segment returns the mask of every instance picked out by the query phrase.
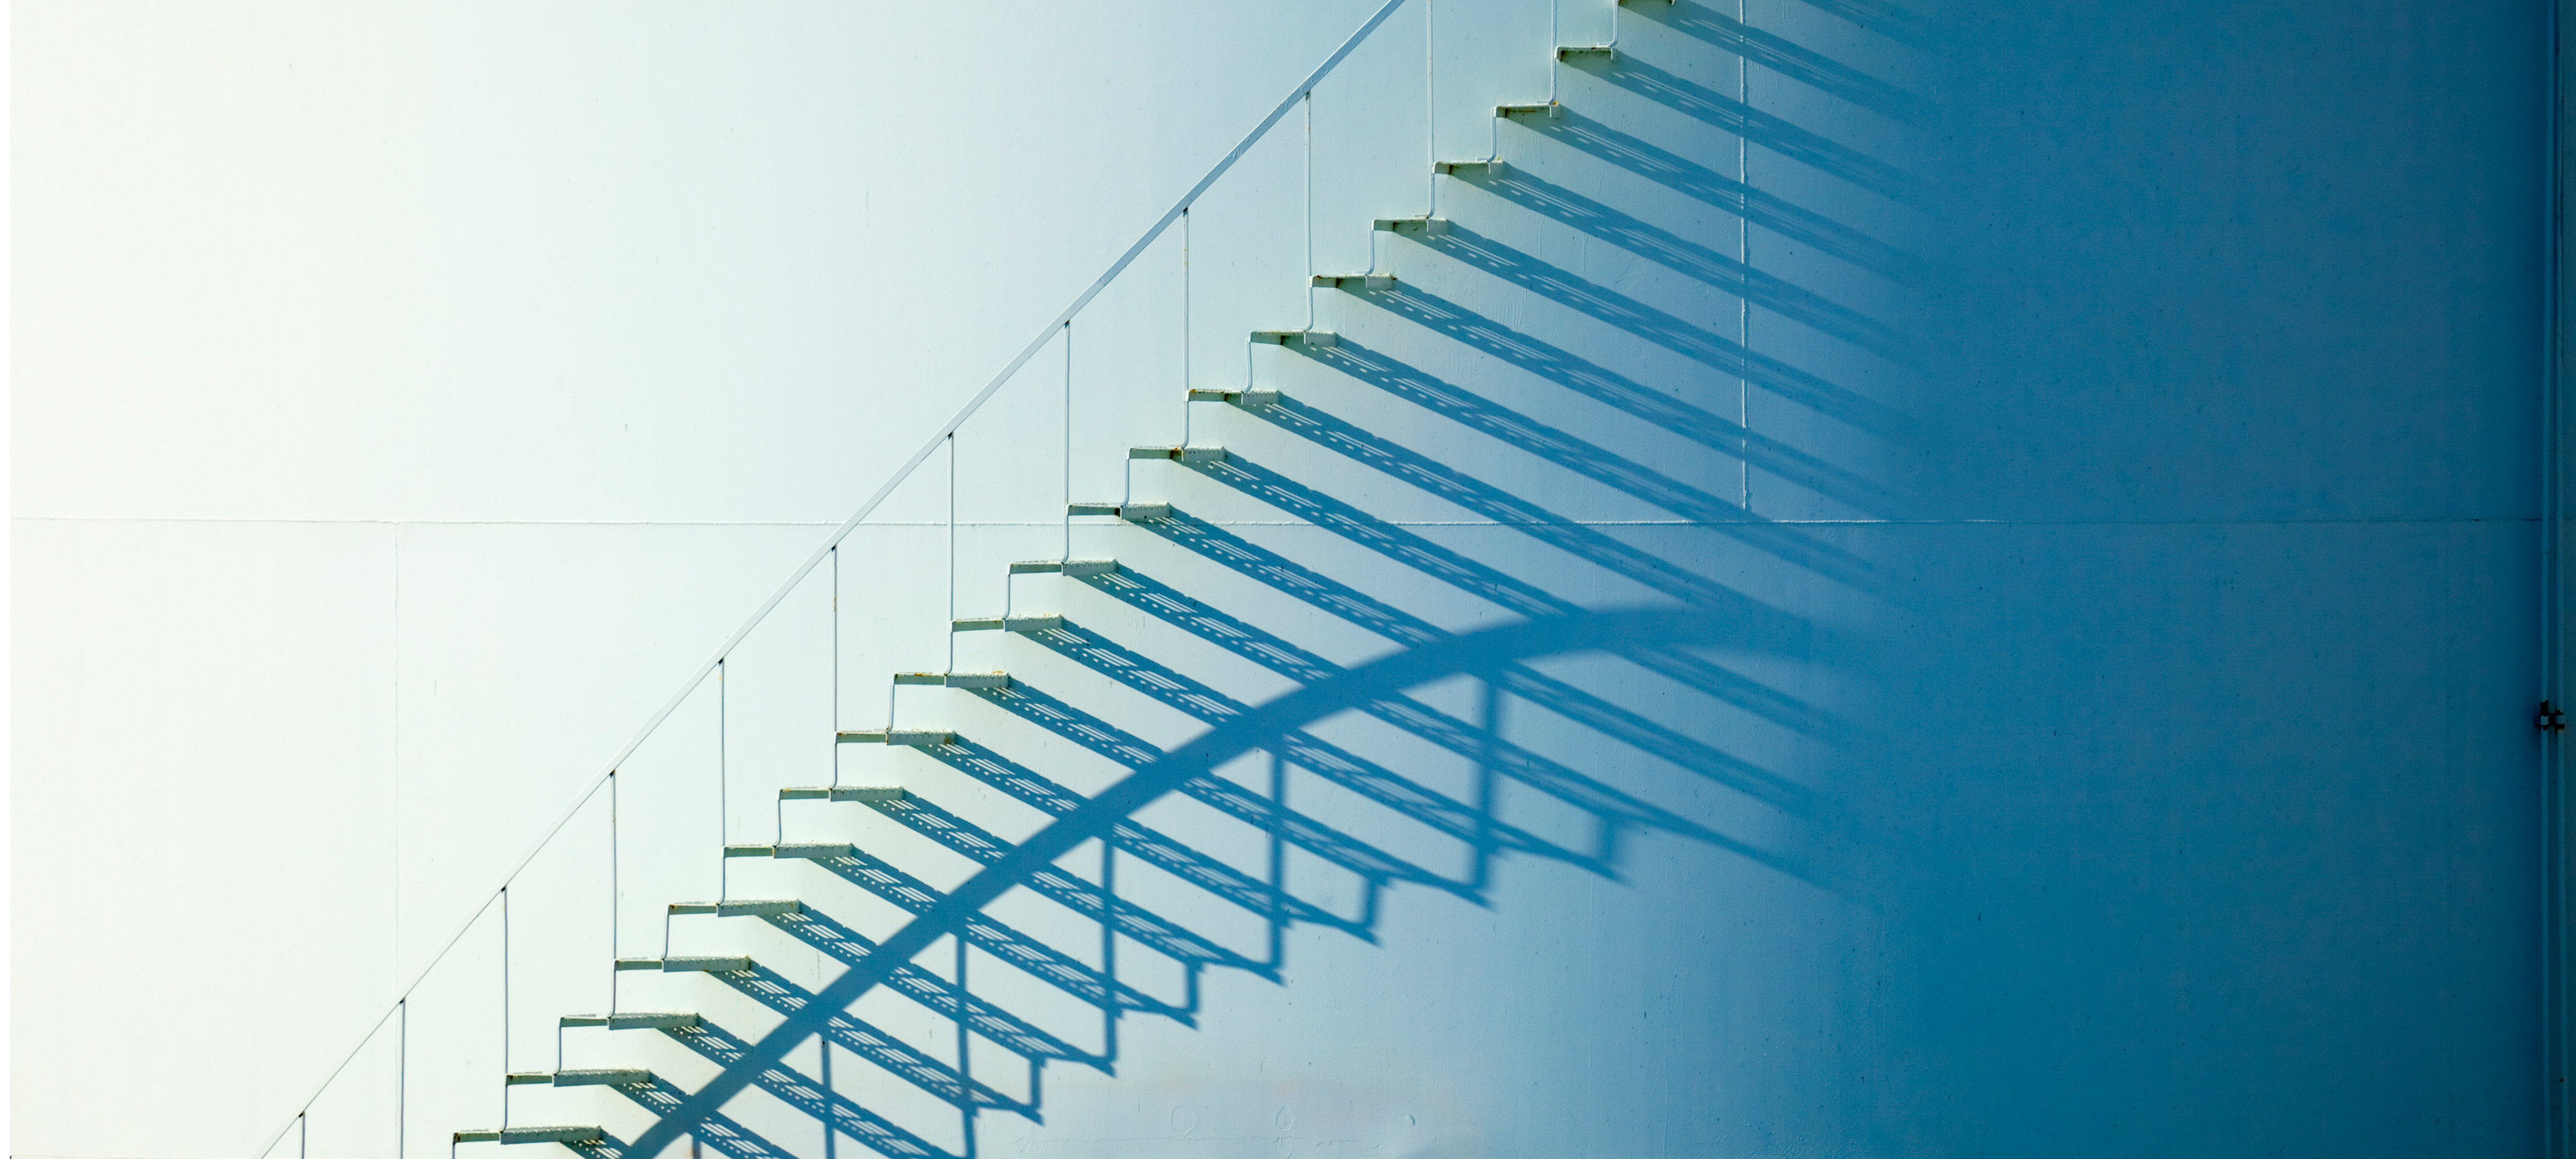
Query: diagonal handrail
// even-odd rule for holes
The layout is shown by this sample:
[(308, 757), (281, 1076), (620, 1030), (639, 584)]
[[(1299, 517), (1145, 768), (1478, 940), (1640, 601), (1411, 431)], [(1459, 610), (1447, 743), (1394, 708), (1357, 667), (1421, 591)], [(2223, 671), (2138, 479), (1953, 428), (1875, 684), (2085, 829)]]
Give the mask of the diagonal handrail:
[[(1275, 107), (1058, 315), (1046, 323), (1011, 361), (937, 430), (748, 617), (680, 686), (518, 860), (485, 897), (497, 896), (551, 843), (627, 759), (636, 752), (746, 637), (918, 468), (1078, 314), (1167, 230), (1271, 129), (1408, 0), (1386, 0), (1351, 35), (1288, 93)], [(263, 1156), (276, 1146), (372, 1037), (374, 1028), (406, 1000), (476, 924), (485, 908), (477, 907), (370, 1026), (370, 1030), (299, 1106), (298, 1112), (254, 1154)]]

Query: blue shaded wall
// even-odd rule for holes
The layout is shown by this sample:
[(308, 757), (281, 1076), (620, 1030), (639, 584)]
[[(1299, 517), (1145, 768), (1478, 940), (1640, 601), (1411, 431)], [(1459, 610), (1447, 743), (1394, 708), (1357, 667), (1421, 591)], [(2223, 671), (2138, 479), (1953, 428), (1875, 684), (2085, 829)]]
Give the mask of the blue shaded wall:
[[(1691, 605), (1731, 625), (1718, 646), (1480, 667), (1413, 694), (1437, 727), (1349, 712), (1310, 731), (1431, 806), (1394, 807), (1308, 748), (1222, 773), (1373, 853), (1290, 839), (1269, 865), (1288, 895), (1333, 914), (1227, 940), (1244, 915), (1131, 870), (1120, 895), (1259, 962), (1204, 970), (1125, 951), (1111, 970), (1160, 996), (1099, 1030), (1097, 1067), (1051, 1066), (1029, 1108), (974, 1117), (977, 1146), (1044, 1155), (2456, 1155), (2528, 1152), (2540, 1133), (2537, 543), (2543, 60), (2537, 6), (1933, 6), (1757, 0), (1739, 11), (1685, 0), (1618, 8), (1616, 53), (1547, 61), (1539, 13), (1490, 12), (1433, 96), (1439, 156), (1508, 160), (1416, 186), (1402, 133), (1372, 147), (1365, 114), (1423, 98), (1373, 69), (1316, 90), (1312, 153), (1253, 154), (1242, 192), (1197, 208), (1189, 386), (1281, 390), (1276, 405), (1200, 405), (1188, 438), (1227, 449), (1224, 463), (1132, 465), (1109, 448), (1159, 437), (1178, 382), (1149, 323), (1075, 347), (1067, 392), (1134, 402), (1073, 408), (1070, 496), (1169, 500), (1171, 517), (1078, 524), (1070, 550), (1119, 559), (1116, 577), (1012, 592), (1069, 617), (1065, 633), (965, 639), (953, 666), (1010, 670), (1018, 692), (942, 702), (918, 715), (1036, 770), (1084, 769), (1125, 744), (1168, 748), (1319, 675), (1452, 633), (1594, 608)], [(957, 435), (958, 484), (918, 483), (916, 515), (958, 496), (962, 615), (999, 603), (1001, 563), (1054, 550), (1051, 371)], [(917, 797), (971, 815), (996, 783), (973, 758), (927, 750), (884, 763)], [(1210, 857), (1263, 872), (1259, 838), (1178, 795), (1138, 816)], [(1313, 320), (1337, 345), (1235, 348), (1245, 329), (1302, 326), (1296, 284), (1369, 268), (1397, 284), (1315, 291)], [(977, 993), (1042, 1009), (1045, 986), (976, 966)], [(892, 528), (859, 558), (920, 559), (937, 539)], [(1559, 43), (1606, 39), (1612, 12), (1567, 9)], [(1367, 219), (1417, 215), (1427, 193), (1449, 228), (1367, 231)], [(1044, 726), (1058, 701), (1135, 739)], [(1483, 730), (1514, 759), (1437, 743), (1440, 728)], [(1491, 118), (1544, 83), (1559, 111)], [(893, 832), (866, 818), (833, 834), (890, 849)], [(778, 890), (819, 897), (804, 868), (769, 867)], [(924, 587), (902, 615), (937, 622), (941, 592)]]

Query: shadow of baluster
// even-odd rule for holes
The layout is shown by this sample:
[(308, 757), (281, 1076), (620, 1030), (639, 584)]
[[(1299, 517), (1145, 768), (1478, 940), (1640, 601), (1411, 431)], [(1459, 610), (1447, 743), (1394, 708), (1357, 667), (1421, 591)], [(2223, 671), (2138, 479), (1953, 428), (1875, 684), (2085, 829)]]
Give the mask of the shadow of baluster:
[[(1599, 857), (1574, 851), (1518, 828), (1480, 817), (1472, 805), (1433, 791), (1382, 766), (1302, 731), (1283, 734), (1274, 750), (1292, 763), (1440, 833), (1486, 847), (1479, 852), (1510, 850), (1567, 862), (1613, 877), (1613, 868)], [(1112, 641), (1068, 622), (1063, 630), (1050, 633), (1041, 643), (1082, 665), (1211, 724), (1220, 724), (1248, 710), (1241, 702)]]
[[(1288, 922), (1325, 926), (1373, 942), (1374, 934), (1362, 920), (1342, 917), (1296, 897), (1280, 898), (1272, 885), (1238, 871), (1153, 828), (1130, 819), (1119, 822), (1107, 837), (1114, 847), (1239, 908), (1266, 917), (1275, 913)], [(1061, 817), (1080, 805), (1080, 795), (962, 736), (952, 744), (924, 750), (929, 756), (1050, 815)]]
[[(1117, 933), (1170, 958), (1192, 972), (1208, 967), (1241, 969), (1268, 975), (1267, 965), (1215, 944), (1189, 929), (1125, 900), (1119, 902), (1105, 915), (1099, 887), (1053, 866), (1030, 874), (1024, 888), (1094, 922), (1108, 921)], [(914, 794), (902, 799), (866, 802), (867, 806), (908, 829), (982, 865), (991, 865), (1006, 855), (1013, 844)]]
[[(1817, 810), (1815, 792), (1557, 678), (1520, 666), (1506, 666), (1493, 674), (1506, 690), (1530, 702), (1792, 814), (1807, 815)], [(1170, 542), (1398, 644), (1413, 647), (1450, 637), (1451, 632), (1176, 508), (1166, 517), (1141, 525)], [(1803, 718), (1794, 702), (1778, 705), (1776, 694), (1729, 672), (1722, 681), (1695, 669), (1667, 673), (1709, 696), (1781, 723)], [(1650, 654), (1631, 659), (1649, 668), (1657, 657)], [(1763, 704), (1770, 712), (1753, 709), (1750, 704)]]
[[(827, 1092), (799, 1072), (780, 1064), (755, 1070), (751, 1084), (883, 1154), (898, 1159), (962, 1159), (835, 1092)], [(775, 1147), (723, 1116), (710, 1114), (696, 1134), (711, 1147), (739, 1159), (790, 1159), (790, 1153)], [(696, 1027), (662, 1029), (662, 1033), (718, 1065), (730, 1068), (748, 1057), (746, 1041), (703, 1021)], [(678, 1107), (683, 1097), (677, 1088), (657, 1076), (649, 1084), (614, 1087), (648, 1110), (664, 1116)], [(735, 1149), (740, 1140), (756, 1140), (763, 1149), (749, 1154)]]
[[(959, 1073), (953, 1066), (929, 1055), (844, 1010), (835, 1012), (822, 1024), (825, 1037), (895, 1077), (952, 1104), (970, 1101), (977, 1107), (1011, 1111), (1035, 1119), (1038, 1111), (1033, 1101), (1024, 1103)], [(712, 971), (708, 974), (763, 1005), (782, 1014), (793, 1015), (805, 1009), (813, 995), (756, 961), (748, 970)], [(954, 1010), (953, 995), (930, 1009)]]
[[(1454, 880), (1333, 828), (1292, 809), (1276, 818), (1287, 842), (1361, 878), (1367, 886), (1361, 926), (1372, 925), (1379, 887), (1395, 882), (1422, 885), (1482, 903), (1481, 894), (1469, 883)], [(1152, 762), (1159, 752), (1132, 735), (1016, 679), (1009, 689), (978, 689), (971, 692), (1035, 724), (1054, 730), (1124, 764), (1133, 759), (1140, 768)], [(1202, 775), (1184, 779), (1174, 790), (1265, 832), (1274, 823), (1274, 806), (1268, 799), (1220, 778)], [(1054, 647), (1053, 631), (1027, 634), (1039, 643)]]
[[(1532, 619), (1580, 613), (1583, 608), (1532, 584), (1436, 544), (1231, 452), (1223, 463), (1188, 465), (1202, 475), (1485, 601)], [(1851, 722), (1702, 659), (1688, 654), (1646, 651), (1628, 654), (1639, 665), (1671, 676), (1696, 689), (1828, 743), (1844, 743), (1854, 732)], [(1813, 624), (1684, 574), (1687, 587), (1724, 593), (1717, 610), (1761, 630), (1763, 638), (1800, 639), (1800, 654), (1815, 654), (1813, 639), (1820, 631)], [(1601, 541), (1621, 553), (1635, 550), (1580, 528), (1572, 529), (1579, 542)], [(1168, 520), (1151, 520), (1143, 524), (1150, 528)], [(1673, 570), (1658, 561), (1658, 571)], [(1569, 530), (1542, 526), (1540, 531)]]
[[(1194, 1006), (1173, 1004), (1131, 988), (988, 915), (980, 913), (963, 927), (962, 935), (971, 944), (1022, 971), (1094, 1006), (1110, 1006), (1170, 1018), (1187, 1025), (1193, 1024)], [(844, 856), (807, 859), (915, 916), (937, 907), (944, 894), (875, 855), (857, 849)]]
[[(1080, 1050), (991, 1002), (970, 996), (968, 1007), (969, 1027), (977, 1034), (1038, 1064), (1050, 1060), (1076, 1061), (1107, 1073), (1111, 1060), (1101, 1054)], [(844, 964), (855, 964), (875, 949), (877, 944), (807, 905), (797, 913), (764, 915), (762, 919)], [(926, 1008), (937, 1009), (953, 1002), (953, 985), (915, 963), (903, 963), (889, 976), (887, 987)]]
[[(1392, 806), (1456, 838), (1491, 842), (1494, 848), (1547, 856), (1616, 879), (1615, 836), (1622, 825), (1657, 830), (1706, 843), (1812, 882), (1813, 872), (1793, 858), (1740, 841), (1619, 790), (1407, 696), (1360, 704), (1358, 710), (1458, 755), (1486, 763), (1493, 771), (1594, 816), (1601, 832), (1600, 845), (1589, 855), (1568, 856), (1558, 847), (1476, 813), (1472, 806), (1431, 791), (1373, 764), (1345, 775), (1393, 783), (1382, 788), (1346, 785), (1375, 799), (1383, 792)], [(1289, 642), (1165, 586), (1132, 567), (1084, 578), (1083, 582), (1152, 616), (1302, 683), (1328, 679), (1344, 670)], [(1189, 712), (1188, 704), (1227, 703), (1228, 711), (1202, 717), (1214, 724), (1248, 709), (1199, 682), (1115, 644), (1094, 636), (1079, 651), (1056, 648), (1078, 662), (1117, 674), (1135, 671), (1152, 679), (1125, 678), (1130, 686)], [(1280, 753), (1330, 778), (1336, 761), (1357, 759), (1299, 732), (1282, 738)]]

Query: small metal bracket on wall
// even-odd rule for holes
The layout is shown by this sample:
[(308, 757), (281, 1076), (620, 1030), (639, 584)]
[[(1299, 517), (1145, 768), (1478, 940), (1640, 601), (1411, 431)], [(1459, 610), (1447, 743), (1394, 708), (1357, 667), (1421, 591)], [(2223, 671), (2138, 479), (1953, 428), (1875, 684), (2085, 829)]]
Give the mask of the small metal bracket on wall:
[(2565, 710), (2554, 707), (2551, 701), (2544, 700), (2539, 705), (2534, 718), (2534, 726), (2543, 732), (2561, 732), (2567, 728)]

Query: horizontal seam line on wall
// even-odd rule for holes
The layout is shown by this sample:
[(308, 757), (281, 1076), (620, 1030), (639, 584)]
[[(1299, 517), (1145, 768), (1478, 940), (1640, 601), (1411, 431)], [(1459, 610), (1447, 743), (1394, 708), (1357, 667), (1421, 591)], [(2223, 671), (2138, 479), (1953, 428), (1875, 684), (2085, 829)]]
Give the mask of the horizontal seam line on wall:
[[(2391, 516), (2275, 519), (1859, 519), (1609, 520), (1498, 521), (1486, 520), (1368, 520), (1372, 526), (1558, 526), (1791, 527), (1812, 526), (1944, 526), (2051, 527), (2102, 526), (2265, 526), (2393, 524), (2432, 525), (2540, 522), (2537, 516), (2462, 517)], [(812, 521), (320, 519), (72, 516), (21, 516), (12, 516), (13, 522), (263, 524), (279, 525), (422, 526), (666, 527), (837, 527), (837, 522)], [(958, 520), (959, 527), (1059, 527), (1061, 519), (1037, 520)], [(1308, 521), (1204, 519), (1213, 526), (1322, 526)], [(862, 523), (861, 527), (950, 527), (944, 519)]]

